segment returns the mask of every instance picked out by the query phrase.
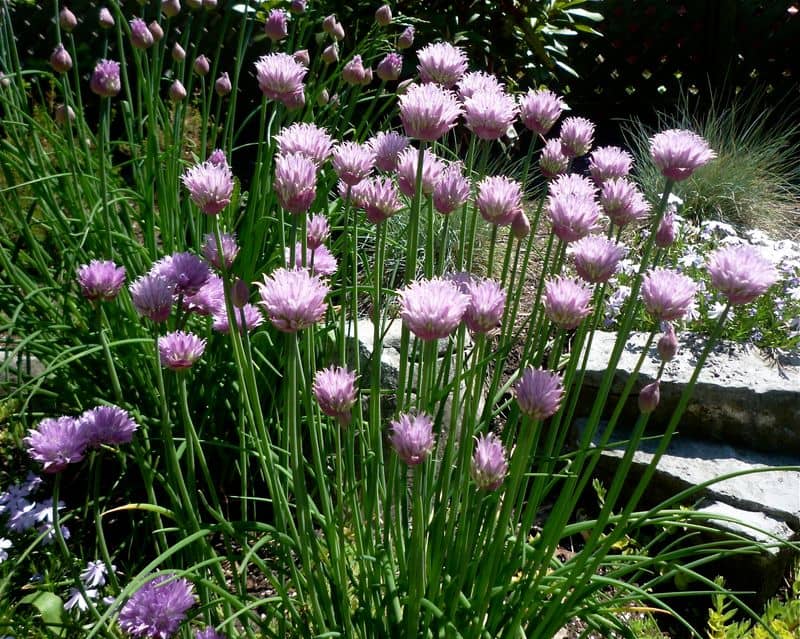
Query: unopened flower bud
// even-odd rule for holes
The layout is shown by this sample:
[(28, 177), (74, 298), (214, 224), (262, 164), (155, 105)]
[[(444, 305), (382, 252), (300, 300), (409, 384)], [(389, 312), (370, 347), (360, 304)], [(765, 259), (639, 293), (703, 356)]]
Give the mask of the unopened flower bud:
[(9, 87), (11, 82), (10, 78), (1, 71), (0, 72), (0, 87), (5, 88)]
[(154, 38), (146, 23), (140, 18), (135, 18), (130, 22), (131, 40), (131, 44), (136, 48), (144, 50), (152, 46), (154, 42)]
[(409, 26), (402, 32), (397, 41), (397, 48), (401, 50), (409, 48), (413, 45), (415, 32), (414, 27)]
[(522, 239), (528, 235), (531, 230), (530, 222), (527, 216), (521, 209), (511, 223), (511, 233), (518, 239)]
[(396, 91), (397, 95), (401, 95), (405, 94), (410, 87), (415, 84), (413, 78), (408, 78), (397, 85)]
[(640, 392), (638, 399), (639, 410), (644, 414), (652, 413), (658, 405), (660, 400), (660, 383), (658, 379), (656, 381), (644, 386)]
[(660, 223), (655, 236), (655, 244), (661, 248), (666, 248), (670, 246), (674, 243), (676, 235), (676, 224), (673, 212), (671, 211), (667, 211)]
[(387, 82), (399, 79), (402, 68), (402, 57), (396, 53), (388, 53), (381, 61), (378, 65), (376, 71), (378, 76), (382, 81)]
[(392, 14), (390, 6), (388, 4), (384, 4), (376, 10), (375, 15), (375, 20), (378, 25), (384, 27), (390, 24), (392, 20)]
[(168, 92), (170, 99), (176, 102), (180, 101), (186, 98), (187, 94), (186, 90), (182, 84), (179, 80), (175, 80), (170, 87)]
[(162, 2), (161, 9), (165, 16), (170, 17), (175, 17), (180, 13), (181, 7), (179, 0), (163, 0)]
[(61, 43), (54, 49), (54, 50), (50, 58), (50, 65), (57, 73), (65, 73), (72, 68), (72, 60), (70, 55)]
[(292, 0), (290, 7), (290, 12), (294, 14), (301, 14), (305, 12), (306, 6), (306, 0)]
[(186, 4), (190, 9), (195, 10), (202, 8), (203, 4), (203, 0), (186, 0)]
[(111, 13), (108, 8), (102, 7), (99, 12), (99, 18), (98, 18), (100, 27), (104, 29), (109, 29), (115, 27), (115, 22), (113, 17)]
[(164, 32), (160, 24), (156, 21), (152, 21), (148, 26), (148, 28), (153, 37), (154, 42), (158, 42), (164, 37)]
[(328, 104), (330, 98), (327, 89), (323, 89), (317, 96), (317, 105), (322, 106)]
[(64, 7), (59, 14), (59, 23), (62, 29), (68, 32), (72, 32), (72, 30), (78, 25), (77, 19), (75, 16), (68, 8)]
[(279, 42), (288, 36), (288, 14), (282, 9), (272, 9), (268, 15), (264, 25), (264, 32), (267, 37), (274, 42)]
[(337, 21), (335, 15), (331, 14), (326, 17), (323, 21), (322, 26), (323, 31), (329, 35), (332, 35), (335, 26)]
[(672, 360), (676, 354), (678, 349), (678, 341), (673, 327), (671, 323), (666, 323), (665, 331), (659, 340), (657, 346), (657, 350), (661, 358), (664, 362), (668, 362)]
[(56, 105), (54, 116), (56, 123), (60, 125), (64, 125), (68, 121), (75, 121), (75, 114), (74, 110), (70, 107), (63, 104)]
[(345, 36), (345, 32), (343, 27), (341, 23), (337, 22), (335, 25), (331, 34), (334, 39), (338, 41), (343, 40)]
[(174, 61), (179, 62), (184, 60), (186, 55), (185, 51), (177, 41), (172, 48), (171, 56)]
[(194, 72), (201, 76), (204, 76), (208, 74), (210, 70), (210, 63), (208, 58), (204, 55), (199, 55), (195, 60), (193, 66)]
[(218, 5), (218, 0), (202, 0), (202, 4), (203, 8), (207, 11), (211, 11), (215, 9)]
[(310, 57), (308, 49), (297, 50), (293, 55), (293, 57), (297, 62), (306, 67), (308, 67), (310, 63)]
[(232, 89), (232, 85), (227, 72), (223, 72), (217, 79), (215, 83), (215, 89), (217, 93), (220, 97), (230, 94)]
[(237, 308), (242, 308), (249, 302), (249, 288), (246, 282), (244, 282), (241, 278), (237, 278), (233, 284), (231, 294), (232, 304)]
[(337, 62), (339, 58), (338, 51), (338, 46), (335, 42), (324, 49), (321, 56), (323, 61), (327, 64), (332, 64)]

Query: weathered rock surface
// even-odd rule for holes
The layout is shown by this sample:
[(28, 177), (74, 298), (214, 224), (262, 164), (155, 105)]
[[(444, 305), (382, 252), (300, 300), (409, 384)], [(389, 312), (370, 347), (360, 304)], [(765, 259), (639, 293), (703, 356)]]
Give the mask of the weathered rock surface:
[(11, 387), (18, 386), (28, 379), (43, 374), (45, 370), (44, 366), (37, 358), (27, 354), (17, 354), (4, 350), (0, 350), (0, 391), (4, 387)]
[[(766, 362), (756, 350), (724, 341), (713, 350), (701, 372), (680, 425), (681, 433), (749, 447), (758, 450), (800, 454), (800, 362), (789, 361), (779, 364)], [(666, 425), (678, 403), (682, 391), (691, 376), (705, 341), (690, 334), (679, 336), (680, 348), (674, 360), (666, 365), (661, 381), (661, 400), (648, 425), (654, 430)], [(617, 334), (597, 331), (591, 345), (580, 407), (587, 416), (606, 370)], [(627, 341), (613, 379), (610, 398), (606, 405), (607, 416), (612, 411), (627, 380), (634, 369), (647, 338), (646, 334), (634, 333)], [(639, 379), (626, 405), (624, 416), (634, 419), (638, 414), (636, 395), (641, 388), (655, 379), (660, 362), (654, 343), (640, 370)]]

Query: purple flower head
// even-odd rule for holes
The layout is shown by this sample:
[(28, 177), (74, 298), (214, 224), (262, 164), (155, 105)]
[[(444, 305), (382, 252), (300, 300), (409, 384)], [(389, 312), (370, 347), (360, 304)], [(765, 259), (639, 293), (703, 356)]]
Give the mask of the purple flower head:
[(434, 448), (435, 440), (433, 433), (433, 421), (425, 412), (414, 415), (404, 413), (399, 415), (397, 420), (390, 422), (391, 430), (389, 437), (390, 442), (400, 458), (409, 466), (417, 465), (424, 462)]
[(467, 70), (467, 57), (463, 50), (445, 42), (428, 44), (417, 53), (419, 62), (418, 69), (422, 83), (437, 83), (448, 89), (455, 86)]
[(227, 72), (223, 72), (215, 81), (215, 90), (218, 96), (222, 97), (231, 93), (232, 89), (231, 81)]
[(288, 36), (288, 25), (289, 15), (285, 10), (277, 8), (270, 11), (265, 22), (264, 28), (264, 32), (267, 37), (274, 42), (279, 42)]
[(143, 275), (130, 285), (130, 292), (133, 304), (139, 314), (156, 322), (163, 322), (167, 320), (170, 314), (172, 306), (172, 294), (173, 290), (167, 280), (160, 276), (152, 275)]
[(154, 44), (154, 38), (146, 23), (142, 19), (137, 17), (130, 21), (131, 43), (135, 48), (142, 49), (146, 49), (150, 47)]
[(124, 284), (126, 273), (124, 266), (118, 266), (112, 261), (91, 260), (89, 264), (81, 265), (77, 270), (77, 278), (83, 296), (90, 300), (109, 301), (115, 299)]
[[(312, 274), (324, 277), (329, 276), (336, 272), (338, 265), (337, 260), (325, 245), (321, 245), (314, 249), (307, 247), (305, 261), (305, 266), (303, 265), (302, 252), (302, 244), (297, 242), (295, 248), (295, 262), (294, 266), (297, 268), (306, 268), (310, 270)], [(290, 247), (285, 247), (285, 262), (287, 267), (290, 267), (291, 254)]]
[(301, 14), (305, 12), (307, 3), (307, 0), (292, 0), (290, 4), (290, 11), (294, 14)]
[(399, 292), (400, 302), (400, 316), (409, 330), (420, 339), (425, 341), (446, 338), (458, 327), (466, 311), (470, 300), (451, 281), (439, 278), (435, 278), (428, 280), (413, 281)]
[(59, 14), (59, 23), (61, 28), (68, 32), (72, 32), (78, 23), (76, 16), (66, 7), (63, 7)]
[(159, 42), (164, 36), (164, 32), (162, 27), (157, 21), (153, 20), (148, 26), (148, 29), (151, 34), (153, 38), (154, 42)]
[(248, 302), (250, 295), (248, 284), (242, 279), (237, 277), (233, 283), (231, 291), (231, 300), (234, 307), (241, 310)]
[(650, 207), (644, 196), (635, 184), (626, 178), (613, 178), (606, 180), (601, 186), (600, 203), (607, 216), (611, 219), (612, 223), (621, 228), (630, 223), (639, 221), (645, 218), (649, 211)]
[(307, 247), (312, 250), (316, 249), (324, 243), (330, 236), (330, 226), (326, 217), (320, 214), (314, 214), (307, 222), (306, 233), (307, 231)]
[(413, 26), (409, 26), (399, 35), (396, 46), (398, 50), (404, 50), (409, 48), (413, 45), (414, 39), (415, 31)]
[(595, 284), (607, 282), (616, 271), (619, 262), (625, 254), (625, 248), (611, 240), (599, 235), (589, 235), (575, 242), (572, 247), (572, 255), (578, 275), (587, 282)]
[(676, 181), (686, 180), (697, 169), (703, 166), (715, 158), (716, 154), (702, 137), (688, 130), (670, 129), (657, 134), (650, 140), (650, 154), (655, 164), (666, 178)]
[(375, 155), (377, 169), (388, 172), (395, 171), (397, 167), (398, 157), (399, 153), (406, 149), (410, 143), (408, 138), (395, 132), (385, 132), (381, 131), (371, 138), (367, 142), (372, 149)]
[(463, 166), (457, 162), (449, 165), (443, 170), (434, 188), (433, 195), (433, 202), (435, 207), (438, 212), (444, 215), (448, 215), (465, 203), (469, 197), (470, 193), (470, 182), (463, 174)]
[(93, 72), (90, 82), (90, 88), (96, 94), (102, 97), (112, 97), (117, 95), (121, 91), (120, 74), (120, 66), (119, 62), (104, 59), (97, 64)]
[(202, 356), (206, 346), (206, 340), (190, 332), (175, 331), (158, 338), (158, 348), (162, 366), (177, 371), (188, 369)]
[(411, 138), (429, 141), (437, 140), (455, 126), (456, 122), (462, 111), (461, 105), (453, 92), (435, 84), (423, 84), (421, 85), (412, 85), (399, 99), (400, 118), (403, 124), (406, 134)]
[(351, 410), (357, 399), (355, 382), (357, 377), (354, 372), (341, 367), (330, 367), (318, 370), (315, 375), (312, 387), (312, 391), (323, 413), (337, 419), (342, 426), (347, 426), (351, 420)]
[(134, 433), (138, 427), (128, 412), (116, 406), (98, 406), (84, 412), (78, 420), (86, 447), (98, 447), (103, 444), (113, 446), (130, 443)]
[(596, 185), (600, 186), (606, 181), (613, 178), (622, 178), (629, 174), (633, 161), (632, 155), (617, 146), (606, 146), (595, 149), (590, 156), (589, 161), (589, 172)]
[(587, 119), (579, 117), (571, 117), (565, 119), (561, 126), (560, 133), (560, 139), (562, 147), (562, 151), (567, 157), (572, 158), (578, 157), (586, 154), (591, 147), (593, 140), (595, 129), (594, 124)]
[(758, 249), (750, 245), (743, 244), (724, 247), (715, 251), (709, 258), (707, 266), (711, 279), (712, 285), (724, 295), (730, 303), (735, 305), (750, 303), (769, 289), (778, 279), (778, 272), (774, 267), (761, 253)]
[(104, 29), (110, 29), (115, 26), (115, 22), (113, 17), (111, 13), (107, 7), (101, 7), (98, 18), (99, 26)]
[[(417, 166), (419, 151), (413, 147), (408, 147), (398, 155), (397, 171), (398, 181), (398, 186), (401, 192), (408, 197), (414, 197), (415, 193)], [(426, 149), (423, 157), (422, 180), (422, 191), (424, 195), (430, 196), (445, 167), (444, 163), (430, 151)]]
[(224, 295), (224, 289), (222, 279), (215, 274), (212, 274), (196, 293), (185, 296), (183, 302), (185, 309), (203, 316), (214, 315), (225, 310)]
[(588, 199), (595, 199), (597, 191), (596, 188), (591, 180), (583, 176), (575, 174), (565, 174), (558, 177), (548, 184), (548, 192), (551, 197), (572, 196)]
[(185, 618), (187, 612), (195, 603), (192, 586), (186, 579), (172, 579), (166, 575), (160, 575), (147, 582), (133, 594), (120, 611), (118, 621), (120, 628), (129, 635), (135, 637), (146, 637), (152, 639), (169, 639), (174, 635)]
[(395, 81), (399, 79), (402, 70), (403, 62), (402, 56), (400, 54), (393, 52), (389, 52), (379, 63), (376, 68), (376, 71), (378, 78), (385, 82)]
[[(342, 70), (342, 79), (349, 84), (358, 85), (367, 84), (368, 73), (366, 68), (364, 67), (362, 59), (360, 55), (355, 55), (350, 61), (345, 64)], [(371, 74), (369, 79), (371, 82)]]
[(665, 322), (664, 333), (660, 338), (657, 344), (657, 350), (661, 358), (665, 362), (670, 362), (675, 356), (679, 346), (673, 325), (669, 322)]
[(514, 98), (506, 93), (501, 91), (486, 92), (480, 90), (464, 100), (464, 111), (466, 126), (479, 138), (483, 140), (496, 140), (503, 136), (513, 124), (517, 114), (517, 107)]
[(256, 67), (258, 83), (262, 92), (267, 98), (281, 102), (288, 108), (297, 108), (298, 94), (303, 94), (304, 90), (303, 81), (307, 72), (306, 68), (297, 62), (291, 55), (284, 53), (273, 53), (261, 57), (255, 62)]
[(648, 272), (644, 277), (641, 289), (641, 293), (646, 310), (658, 321), (673, 321), (682, 319), (689, 311), (693, 303), (696, 290), (696, 285), (690, 278), (676, 271), (661, 268), (657, 268)]
[(42, 420), (35, 429), (28, 430), (29, 434), (23, 441), (32, 460), (43, 463), (43, 471), (47, 473), (56, 473), (64, 469), (68, 464), (80, 462), (83, 458), (86, 445), (84, 434), (77, 419), (64, 416), (57, 419), (47, 418)]
[(390, 6), (387, 4), (383, 4), (376, 10), (375, 15), (375, 20), (378, 25), (382, 27), (388, 26), (392, 20), (392, 14)]
[(308, 327), (321, 320), (327, 308), (325, 299), (330, 289), (319, 277), (313, 276), (305, 269), (288, 270), (281, 268), (264, 278), (264, 283), (257, 283), (263, 305), (273, 325), (283, 332), (292, 333)]
[(643, 387), (638, 397), (638, 405), (641, 413), (645, 414), (652, 413), (657, 407), (660, 401), (660, 384), (659, 380), (657, 380)]
[(186, 90), (182, 83), (178, 80), (175, 80), (170, 86), (168, 90), (168, 96), (172, 101), (177, 102), (181, 101), (186, 98), (187, 94)]
[(203, 256), (216, 268), (222, 270), (224, 265), (224, 269), (230, 269), (240, 249), (237, 243), (236, 234), (221, 233), (222, 255), (222, 260), (220, 260), (216, 238), (214, 234), (209, 233), (205, 235), (202, 250)]
[(357, 208), (365, 208), (366, 203), (364, 196), (371, 178), (367, 178), (351, 186), (340, 179), (337, 183), (337, 191), (339, 199), (343, 201), (347, 199)]
[(201, 76), (204, 76), (208, 74), (210, 70), (210, 62), (206, 55), (202, 54), (195, 58), (193, 65), (194, 72)]
[(477, 186), (478, 190), (476, 203), (483, 218), (488, 222), (499, 226), (510, 225), (522, 208), (522, 188), (519, 182), (504, 176), (490, 176), (483, 179)]
[(150, 275), (159, 276), (165, 279), (176, 295), (190, 295), (197, 292), (209, 278), (210, 273), (208, 264), (196, 255), (186, 252), (179, 252), (163, 258), (152, 265)]
[(369, 145), (355, 142), (341, 142), (333, 149), (332, 165), (339, 178), (348, 185), (353, 186), (368, 177), (375, 165), (375, 154)]
[(207, 215), (215, 215), (222, 211), (230, 203), (233, 190), (233, 176), (227, 162), (222, 165), (206, 161), (189, 168), (180, 178), (187, 189), (193, 202)]
[(567, 107), (563, 99), (547, 89), (535, 91), (531, 90), (524, 96), (519, 99), (520, 117), (526, 127), (540, 135), (546, 135)]
[(275, 176), (273, 187), (283, 208), (292, 214), (299, 214), (307, 212), (316, 197), (317, 166), (306, 156), (294, 153), (283, 155), (278, 155), (275, 161)]
[(468, 328), (474, 333), (490, 333), (498, 328), (502, 320), (506, 298), (505, 292), (499, 284), (493, 280), (486, 279), (482, 280), (474, 280), (466, 285), (469, 296), (469, 302), (464, 316), (464, 320)]
[(517, 239), (521, 239), (525, 237), (530, 233), (531, 229), (530, 221), (524, 211), (521, 209), (511, 224), (511, 232)]
[(526, 368), (514, 386), (519, 408), (522, 413), (536, 420), (545, 420), (557, 412), (560, 406), (564, 391), (562, 378), (555, 372), (539, 368)]
[(58, 73), (65, 73), (72, 68), (72, 61), (71, 57), (63, 45), (64, 44), (59, 43), (51, 55), (50, 62), (51, 67)]
[(502, 94), (504, 91), (504, 85), (499, 81), (495, 75), (480, 71), (466, 72), (457, 85), (457, 92), (459, 97), (463, 101), (478, 93)]
[(654, 240), (655, 244), (661, 248), (667, 248), (673, 244), (675, 240), (677, 232), (677, 222), (675, 218), (675, 214), (670, 210), (668, 210), (661, 219)]
[(500, 487), (508, 471), (506, 452), (501, 441), (492, 433), (477, 438), (470, 470), (473, 479), (479, 489), (493, 491)]
[(390, 177), (377, 177), (368, 179), (361, 183), (361, 203), (366, 213), (367, 219), (374, 224), (379, 224), (400, 211), (403, 207), (396, 186)]
[(319, 167), (330, 157), (333, 144), (332, 138), (325, 129), (312, 123), (296, 123), (282, 129), (276, 137), (279, 153), (283, 155), (296, 154), (302, 155), (313, 161)]
[(570, 161), (568, 157), (563, 154), (561, 144), (558, 139), (550, 139), (545, 144), (540, 155), (539, 164), (542, 175), (546, 178), (554, 178), (566, 172), (569, 166)]
[(196, 630), (195, 632), (194, 639), (227, 639), (226, 636), (218, 632), (211, 626), (207, 626), (207, 627), (201, 630)]
[[(249, 332), (261, 325), (264, 321), (264, 316), (254, 304), (246, 303), (240, 307), (234, 309), (234, 317), (235, 323), (240, 332), (246, 329)], [(212, 327), (214, 331), (226, 334), (230, 331), (230, 326), (227, 314), (224, 308), (213, 316)], [(242, 323), (242, 314), (244, 314), (244, 323)]]
[(555, 325), (565, 330), (574, 330), (590, 312), (591, 290), (578, 279), (561, 276), (549, 279), (545, 283), (545, 292), (544, 309), (547, 316)]
[(569, 194), (562, 194), (557, 196), (550, 196), (547, 201), (546, 211), (551, 222), (554, 234), (563, 241), (568, 243), (576, 241), (599, 229), (600, 209), (595, 199)]

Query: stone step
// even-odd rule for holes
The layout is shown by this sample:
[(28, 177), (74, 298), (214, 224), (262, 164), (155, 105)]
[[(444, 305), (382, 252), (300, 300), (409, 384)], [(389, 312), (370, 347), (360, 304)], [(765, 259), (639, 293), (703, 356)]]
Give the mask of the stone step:
[[(757, 350), (729, 342), (721, 342), (713, 350), (701, 372), (686, 410), (681, 419), (680, 432), (691, 436), (725, 442), (758, 450), (800, 454), (800, 362), (798, 358), (785, 360), (778, 363), (766, 361)], [(651, 417), (648, 426), (654, 432), (667, 424), (691, 375), (705, 343), (703, 338), (687, 333), (679, 336), (680, 348), (674, 360), (667, 364), (661, 379), (661, 402)], [(617, 333), (597, 331), (591, 344), (580, 404), (587, 416), (608, 364)], [(633, 333), (627, 341), (613, 379), (610, 399), (606, 403), (606, 417), (610, 415), (625, 384), (634, 369), (647, 338), (644, 333)], [(638, 415), (637, 394), (642, 387), (655, 379), (661, 361), (653, 345), (642, 366), (634, 391), (626, 403), (623, 417), (632, 423)]]

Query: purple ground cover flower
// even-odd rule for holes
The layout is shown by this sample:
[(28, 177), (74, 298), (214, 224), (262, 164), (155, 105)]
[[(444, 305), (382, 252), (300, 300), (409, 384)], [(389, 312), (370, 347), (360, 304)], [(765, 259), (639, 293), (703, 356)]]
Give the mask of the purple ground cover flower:
[(331, 367), (318, 370), (315, 375), (312, 387), (312, 391), (323, 413), (338, 420), (342, 426), (347, 426), (351, 420), (351, 412), (357, 398), (355, 385), (356, 377), (354, 372), (342, 367), (329, 366)]
[(560, 406), (564, 391), (562, 378), (556, 373), (551, 371), (537, 368), (527, 368), (522, 373), (514, 387), (519, 408), (522, 413), (536, 420), (544, 420), (556, 413)]
[(469, 300), (451, 281), (438, 278), (427, 280), (413, 281), (399, 292), (400, 302), (400, 317), (412, 333), (422, 340), (442, 339), (450, 335), (460, 323), (468, 306)]
[(418, 51), (418, 58), (419, 62), (418, 69), (421, 81), (425, 83), (437, 83), (448, 89), (455, 86), (464, 74), (467, 68), (467, 57), (464, 51), (446, 42), (429, 44)]
[(619, 262), (625, 254), (625, 248), (616, 242), (599, 235), (589, 235), (575, 242), (572, 246), (572, 256), (578, 275), (586, 281), (595, 284), (607, 282), (616, 271)]
[(377, 168), (383, 171), (390, 172), (396, 170), (398, 161), (398, 155), (409, 146), (409, 139), (401, 134), (392, 131), (386, 132), (381, 131), (367, 141), (375, 155)]
[(723, 247), (717, 250), (710, 256), (707, 267), (711, 278), (712, 285), (724, 295), (730, 303), (736, 305), (750, 303), (769, 289), (778, 279), (778, 273), (774, 266), (767, 260), (757, 248), (746, 244)]
[(496, 140), (502, 137), (512, 125), (517, 115), (517, 106), (513, 97), (502, 91), (479, 91), (464, 100), (464, 115), (466, 127), (482, 140)]
[(563, 99), (547, 89), (543, 90), (531, 90), (524, 96), (519, 99), (520, 117), (525, 126), (539, 135), (546, 135), (567, 107)]
[(434, 447), (435, 441), (433, 433), (433, 422), (430, 416), (422, 412), (416, 415), (410, 414), (400, 414), (397, 420), (390, 422), (391, 430), (389, 439), (392, 446), (403, 461), (410, 466), (417, 465), (425, 461)]
[(131, 284), (129, 289), (134, 306), (139, 314), (156, 322), (164, 322), (170, 315), (173, 300), (172, 295), (173, 289), (164, 277), (153, 275), (143, 275)]
[(282, 207), (287, 211), (295, 215), (305, 213), (309, 210), (316, 196), (317, 167), (311, 159), (302, 154), (292, 153), (284, 155), (278, 155), (275, 160), (275, 176), (273, 184), (273, 188)]
[(501, 322), (505, 306), (506, 296), (505, 292), (499, 284), (493, 280), (485, 279), (481, 280), (474, 280), (466, 284), (466, 288), (469, 295), (469, 302), (464, 316), (464, 320), (468, 328), (474, 333), (488, 333), (498, 328)]
[(686, 316), (693, 304), (695, 294), (697, 289), (695, 283), (688, 277), (676, 271), (662, 268), (655, 268), (648, 272), (644, 277), (641, 289), (641, 293), (646, 310), (658, 321), (676, 321)]
[(78, 419), (79, 424), (86, 447), (98, 447), (103, 444), (111, 446), (115, 446), (130, 443), (134, 432), (139, 428), (127, 411), (116, 406), (98, 406), (84, 412)]
[[(418, 149), (409, 146), (399, 154), (397, 166), (398, 187), (403, 194), (410, 198), (414, 197), (415, 191), (418, 154)], [(439, 179), (445, 166), (441, 159), (426, 149), (423, 157), (422, 180), (422, 193), (428, 197), (432, 194), (436, 183)]]
[(203, 355), (207, 341), (190, 332), (175, 331), (158, 338), (158, 348), (162, 366), (177, 371), (188, 369)]
[(124, 283), (127, 272), (123, 266), (118, 266), (112, 261), (91, 260), (89, 264), (81, 265), (77, 270), (77, 277), (83, 296), (90, 300), (110, 301), (116, 298)]
[(189, 168), (180, 178), (189, 192), (191, 199), (200, 209), (204, 213), (208, 215), (215, 215), (222, 211), (230, 203), (233, 190), (233, 175), (227, 163), (223, 164), (206, 161)]
[(303, 94), (304, 90), (303, 81), (307, 72), (306, 68), (296, 61), (292, 56), (285, 53), (273, 53), (260, 57), (255, 64), (259, 87), (264, 95), (270, 99), (282, 102), (287, 108), (292, 109), (298, 106), (299, 94)]
[(171, 579), (166, 575), (160, 575), (147, 582), (133, 594), (120, 611), (118, 622), (121, 629), (131, 637), (146, 637), (152, 639), (170, 639), (177, 631), (182, 622), (186, 619), (186, 613), (195, 603), (192, 586), (186, 579)]
[(676, 181), (684, 180), (691, 176), (694, 171), (706, 164), (716, 157), (716, 153), (712, 150), (704, 139), (695, 133), (687, 130), (671, 129), (656, 134), (650, 141), (650, 154), (655, 164), (666, 178)]
[(56, 473), (66, 468), (68, 464), (80, 462), (83, 458), (86, 445), (84, 433), (78, 421), (71, 417), (62, 416), (56, 419), (50, 418), (43, 419), (35, 429), (30, 429), (27, 436), (23, 441), (32, 459), (43, 464), (43, 471), (47, 473)]
[(472, 477), (479, 489), (492, 491), (497, 489), (502, 483), (508, 471), (506, 452), (501, 441), (492, 433), (476, 438), (475, 447), (470, 470)]
[(482, 217), (488, 222), (499, 226), (510, 225), (522, 208), (522, 188), (521, 183), (505, 176), (486, 176), (477, 186), (476, 203)]
[(420, 85), (412, 85), (399, 99), (400, 118), (408, 137), (428, 141), (435, 141), (453, 128), (462, 112), (462, 108), (455, 93), (435, 84), (424, 84)]
[(283, 332), (292, 333), (308, 327), (322, 319), (327, 308), (325, 298), (329, 292), (329, 287), (321, 280), (304, 269), (298, 270), (289, 270), (281, 268), (264, 278), (264, 283), (257, 283), (261, 298), (261, 302), (274, 326)]
[(549, 279), (545, 282), (545, 288), (544, 311), (548, 318), (556, 325), (565, 330), (571, 330), (577, 327), (590, 312), (591, 289), (585, 286), (580, 280), (560, 276)]

